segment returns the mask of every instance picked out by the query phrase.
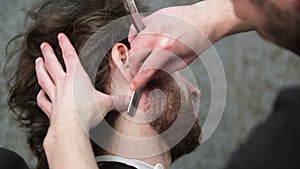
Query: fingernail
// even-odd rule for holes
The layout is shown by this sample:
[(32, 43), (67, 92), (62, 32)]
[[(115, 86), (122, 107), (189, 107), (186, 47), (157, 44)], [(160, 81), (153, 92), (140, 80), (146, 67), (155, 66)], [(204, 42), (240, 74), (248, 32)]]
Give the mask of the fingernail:
[(132, 82), (129, 86), (129, 87), (133, 92), (134, 90), (134, 86)]
[(35, 60), (36, 64), (41, 58), (39, 57)]
[(43, 49), (45, 45), (45, 42), (43, 42), (40, 46), (41, 49)]
[(58, 35), (58, 39), (61, 40), (62, 36), (62, 33), (59, 33)]

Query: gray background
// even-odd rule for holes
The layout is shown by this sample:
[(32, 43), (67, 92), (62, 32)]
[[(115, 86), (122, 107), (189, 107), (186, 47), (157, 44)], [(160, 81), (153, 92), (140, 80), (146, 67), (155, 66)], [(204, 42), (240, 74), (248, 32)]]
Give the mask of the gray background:
[[(281, 88), (300, 84), (300, 59), (293, 54), (263, 40), (254, 32), (250, 32), (225, 38), (214, 45), (219, 54), (224, 66), (227, 79), (227, 86), (228, 92), (225, 110), (222, 120), (213, 136), (205, 143), (198, 148), (195, 152), (176, 161), (172, 168), (176, 169), (221, 168), (225, 165), (232, 152), (237, 145), (247, 138), (247, 135), (253, 127), (263, 121), (268, 115), (271, 109), (274, 99)], [(30, 152), (25, 139), (25, 135), (14, 120), (12, 115), (8, 110), (6, 102), (7, 92), (1, 70), (0, 82), (1, 84), (0, 92), (1, 96), (0, 101), (0, 147), (4, 147), (15, 151), (22, 155), (32, 167), (35, 163), (35, 159)], [(34, 0), (1, 0), (0, 13), (0, 50), (1, 54), (0, 61), (1, 69), (5, 62), (6, 58), (4, 50), (7, 43), (17, 32), (21, 30), (24, 17), (24, 13), (21, 9), (27, 9)], [(204, 119), (209, 106), (210, 94), (209, 80), (202, 64), (196, 68), (199, 73), (200, 88), (202, 93), (200, 117), (202, 123)], [(166, 6), (184, 4), (195, 2), (195, 0), (178, 1), (173, 0), (140, 0), (150, 12)]]

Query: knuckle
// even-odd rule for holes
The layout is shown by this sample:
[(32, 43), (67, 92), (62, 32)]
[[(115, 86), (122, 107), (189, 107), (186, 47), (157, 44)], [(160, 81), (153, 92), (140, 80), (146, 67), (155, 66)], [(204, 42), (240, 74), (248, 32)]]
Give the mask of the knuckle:
[(62, 50), (64, 58), (65, 57), (71, 58), (78, 54), (76, 53), (75, 49), (71, 46), (67, 46), (63, 48), (65, 49), (63, 50)]
[[(47, 94), (50, 98), (51, 99), (52, 99), (54, 95), (53, 92), (53, 87), (52, 89), (51, 85), (47, 85), (44, 81), (42, 85), (41, 83), (40, 85), (45, 92), (45, 94)], [(41, 94), (37, 96), (39, 96), (41, 99), (42, 95), (43, 94)]]
[(45, 81), (41, 80), (40, 81), (39, 83), (42, 88), (47, 94), (51, 94), (53, 90), (54, 89), (50, 86), (52, 85), (47, 84)]
[(38, 76), (37, 81), (38, 79), (38, 84), (42, 87), (46, 86), (45, 85), (45, 81), (44, 81), (42, 76)]
[(45, 59), (45, 68), (48, 70), (52, 70), (52, 69), (53, 63), (52, 65), (53, 61), (52, 63), (51, 59)]
[(112, 97), (108, 96), (107, 96), (103, 98), (105, 99), (104, 100), (108, 108), (110, 108), (113, 103), (113, 101)]
[(63, 56), (67, 59), (64, 61), (68, 63), (65, 64), (71, 63), (73, 63), (68, 65), (75, 65), (75, 61), (76, 63), (79, 59), (79, 58), (77, 54), (72, 52), (69, 52)]
[(155, 70), (150, 68), (145, 68), (147, 69), (142, 69), (144, 70), (140, 71), (141, 78), (146, 78), (152, 75), (154, 75), (152, 74), (156, 71)]
[(172, 48), (174, 45), (174, 40), (170, 38), (164, 37), (160, 39), (159, 42), (159, 47), (163, 50), (168, 50), (172, 49)]
[(68, 58), (73, 58), (74, 57), (74, 53), (69, 51), (65, 51), (64, 54), (65, 57)]

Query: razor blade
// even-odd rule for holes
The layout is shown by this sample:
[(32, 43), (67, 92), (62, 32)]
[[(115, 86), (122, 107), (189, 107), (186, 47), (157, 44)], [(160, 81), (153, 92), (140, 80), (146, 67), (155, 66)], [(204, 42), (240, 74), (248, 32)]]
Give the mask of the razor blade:
[[(124, 4), (126, 9), (130, 15), (130, 17), (131, 21), (135, 28), (138, 33), (145, 29), (145, 26), (140, 15), (136, 4), (134, 0), (123, 0)], [(128, 109), (127, 110), (127, 114), (128, 114), (133, 117), (134, 116), (135, 116), (138, 104), (143, 90), (143, 87), (142, 87), (137, 90), (133, 92)]]
[(137, 90), (133, 92), (129, 105), (128, 110), (127, 108), (127, 113), (131, 116), (133, 117), (135, 115), (139, 101), (142, 94), (143, 88), (142, 86), (141, 88), (140, 88)]
[(129, 14), (130, 16), (131, 21), (135, 28), (138, 33), (145, 29), (145, 26), (142, 20), (142, 19), (141, 15), (140, 15), (136, 4), (134, 0), (123, 0), (125, 7), (125, 8)]

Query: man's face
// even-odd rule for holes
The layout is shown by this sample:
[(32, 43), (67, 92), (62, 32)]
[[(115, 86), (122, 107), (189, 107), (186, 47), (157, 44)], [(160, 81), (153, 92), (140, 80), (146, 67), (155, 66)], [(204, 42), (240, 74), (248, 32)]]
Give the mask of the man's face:
[(233, 0), (235, 8), (236, 15), (241, 19), (247, 21), (256, 26), (258, 32), (265, 38), (279, 45), (294, 51), (294, 52), (299, 53), (299, 45), (300, 36), (299, 32), (300, 28), (300, 0)]
[[(130, 137), (136, 137), (141, 138), (153, 136), (153, 132), (148, 135), (144, 132), (145, 135), (137, 136), (135, 131), (134, 134), (128, 130), (123, 131), (124, 127), (122, 121), (126, 121), (126, 124), (131, 123), (137, 127), (134, 128), (145, 127), (150, 128), (166, 142), (168, 146), (172, 148), (171, 152), (173, 160), (184, 154), (190, 153), (192, 151), (199, 145), (199, 139), (201, 131), (197, 117), (197, 110), (196, 103), (200, 97), (200, 91), (183, 77), (178, 71), (169, 75), (165, 75), (159, 78), (155, 78), (145, 85), (138, 105), (137, 111), (134, 117), (132, 117), (122, 112), (120, 118), (116, 117), (107, 118), (112, 122), (116, 130)], [(111, 54), (111, 71), (110, 78), (111, 76), (110, 86), (108, 90), (108, 94), (119, 95), (125, 95), (130, 93), (129, 87), (130, 77), (128, 78), (129, 69), (126, 65), (126, 60), (127, 56), (125, 52), (129, 50), (122, 44), (116, 44), (113, 48)], [(164, 132), (168, 130), (172, 132)], [(111, 119), (116, 118), (116, 121)], [(167, 135), (163, 133), (169, 133)]]
[[(178, 143), (171, 151), (173, 160), (174, 160), (183, 155), (189, 153), (195, 149), (199, 144), (199, 139), (201, 132), (201, 128), (200, 128), (195, 107), (196, 102), (200, 99), (200, 91), (194, 86), (190, 83), (178, 72), (170, 76), (168, 76), (152, 80), (144, 88), (144, 90), (139, 107), (143, 107), (145, 113), (148, 118), (154, 120), (150, 122), (150, 126), (159, 134), (160, 134), (167, 144)], [(172, 132), (171, 135), (163, 135), (163, 133), (171, 128), (172, 128), (177, 132)]]

